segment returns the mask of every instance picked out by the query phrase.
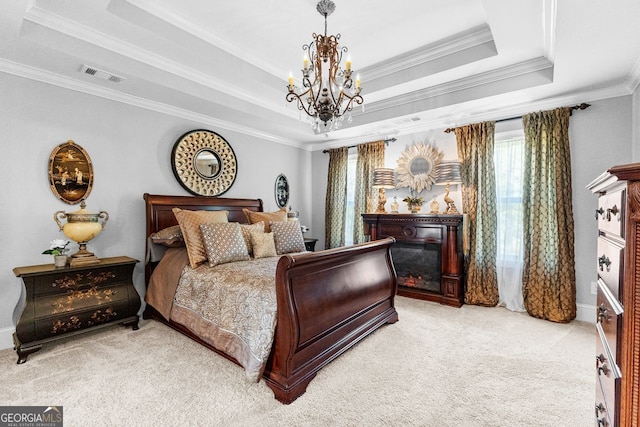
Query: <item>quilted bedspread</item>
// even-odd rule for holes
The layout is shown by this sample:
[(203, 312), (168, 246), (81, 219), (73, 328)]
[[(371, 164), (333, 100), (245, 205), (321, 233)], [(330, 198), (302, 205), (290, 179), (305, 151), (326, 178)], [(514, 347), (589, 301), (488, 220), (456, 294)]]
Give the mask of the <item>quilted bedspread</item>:
[(171, 319), (186, 326), (211, 345), (236, 359), (245, 369), (248, 379), (257, 383), (260, 379), (271, 349), (277, 320), (276, 311), (275, 273), (279, 257), (271, 257), (218, 265), (212, 268), (204, 265), (194, 269), (188, 266), (183, 269), (175, 295), (171, 315)]

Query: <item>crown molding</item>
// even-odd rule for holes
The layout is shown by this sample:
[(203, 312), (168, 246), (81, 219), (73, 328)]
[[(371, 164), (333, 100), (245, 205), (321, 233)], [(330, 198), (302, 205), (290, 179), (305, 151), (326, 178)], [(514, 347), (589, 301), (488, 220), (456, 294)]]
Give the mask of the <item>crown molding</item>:
[(533, 73), (545, 71), (553, 68), (553, 66), (546, 58), (540, 57), (523, 62), (467, 77), (397, 96), (366, 105), (366, 113), (354, 111), (353, 116), (358, 116), (369, 113), (397, 107), (409, 103), (422, 101), (444, 95), (482, 86), (500, 81)]
[(493, 44), (495, 49), (493, 37), (489, 27), (482, 25), (440, 40), (438, 42), (423, 46), (402, 54), (393, 57), (385, 61), (371, 65), (360, 70), (361, 75), (366, 75), (368, 81), (372, 81), (382, 77), (394, 74), (448, 56), (476, 47), (489, 43)]
[(309, 147), (298, 141), (284, 138), (235, 123), (223, 120), (177, 107), (128, 94), (112, 89), (85, 82), (26, 65), (0, 58), (0, 72), (13, 75), (47, 84), (129, 105), (151, 111), (200, 123), (277, 143), (298, 148), (309, 150)]

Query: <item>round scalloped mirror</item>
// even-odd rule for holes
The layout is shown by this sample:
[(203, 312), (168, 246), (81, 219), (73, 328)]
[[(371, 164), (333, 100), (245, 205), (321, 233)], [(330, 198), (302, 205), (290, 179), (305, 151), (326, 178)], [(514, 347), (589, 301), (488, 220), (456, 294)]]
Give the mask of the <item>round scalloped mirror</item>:
[(424, 190), (430, 190), (435, 181), (436, 176), (435, 169), (436, 166), (441, 160), (444, 154), (430, 145), (425, 145), (421, 143), (417, 143), (403, 152), (397, 162), (398, 166), (396, 170), (398, 174), (398, 182), (395, 188), (409, 188), (419, 194)]
[(217, 133), (207, 130), (200, 129), (187, 132), (176, 141), (172, 151), (172, 167), (174, 175), (181, 185), (192, 194), (206, 196), (219, 196), (228, 190), (235, 180), (237, 172), (237, 163), (234, 151), (226, 140)]

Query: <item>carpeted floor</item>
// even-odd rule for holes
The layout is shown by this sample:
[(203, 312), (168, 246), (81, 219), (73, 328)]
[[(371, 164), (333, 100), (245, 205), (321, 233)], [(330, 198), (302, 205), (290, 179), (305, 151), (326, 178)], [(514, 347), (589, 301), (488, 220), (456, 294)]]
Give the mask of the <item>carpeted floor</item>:
[(397, 297), (400, 322), (382, 328), (319, 372), (304, 395), (290, 405), (280, 405), (264, 382), (248, 384), (241, 368), (155, 321), (143, 321), (138, 331), (115, 327), (46, 345), (23, 365), (16, 365), (17, 355), (10, 349), (0, 351), (0, 406), (29, 405), (63, 405), (65, 426), (380, 426), (526, 426), (581, 427), (593, 425), (595, 327), (585, 323), (556, 324), (498, 308), (467, 306), (457, 309), (423, 301)]

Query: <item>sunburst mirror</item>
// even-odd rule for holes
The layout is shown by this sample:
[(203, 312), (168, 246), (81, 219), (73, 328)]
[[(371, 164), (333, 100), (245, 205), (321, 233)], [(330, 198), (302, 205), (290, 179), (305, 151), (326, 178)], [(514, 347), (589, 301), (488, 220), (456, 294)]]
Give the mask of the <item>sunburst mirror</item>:
[(434, 147), (420, 143), (416, 143), (403, 152), (397, 162), (397, 166), (398, 182), (395, 188), (409, 188), (419, 194), (424, 190), (430, 190), (435, 181), (436, 176), (435, 167), (443, 159), (443, 153), (438, 150)]

